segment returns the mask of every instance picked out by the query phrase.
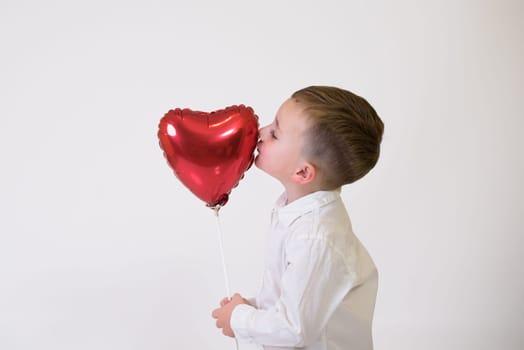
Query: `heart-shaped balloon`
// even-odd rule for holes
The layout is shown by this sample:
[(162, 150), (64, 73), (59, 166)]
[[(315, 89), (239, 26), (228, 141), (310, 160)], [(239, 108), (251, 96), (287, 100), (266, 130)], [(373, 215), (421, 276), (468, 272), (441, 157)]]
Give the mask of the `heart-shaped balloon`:
[(215, 111), (210, 113), (179, 108), (168, 111), (160, 121), (158, 135), (160, 145), (168, 162), (178, 179), (198, 197), (212, 207), (224, 206), (227, 202), (230, 192), (238, 183), (252, 164), (254, 159), (254, 152), (258, 138), (258, 119), (252, 108), (242, 105), (238, 105)]

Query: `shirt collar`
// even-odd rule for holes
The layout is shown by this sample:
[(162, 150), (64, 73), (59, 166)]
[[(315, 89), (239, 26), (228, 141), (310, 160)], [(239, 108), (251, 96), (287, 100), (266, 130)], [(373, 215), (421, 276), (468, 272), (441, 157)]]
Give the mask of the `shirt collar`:
[(324, 191), (319, 191), (309, 194), (298, 199), (289, 204), (285, 205), (287, 197), (285, 192), (279, 197), (273, 210), (274, 214), (276, 214), (278, 218), (284, 225), (288, 226), (298, 218), (320, 207), (339, 199), (341, 190), (337, 189), (338, 190)]

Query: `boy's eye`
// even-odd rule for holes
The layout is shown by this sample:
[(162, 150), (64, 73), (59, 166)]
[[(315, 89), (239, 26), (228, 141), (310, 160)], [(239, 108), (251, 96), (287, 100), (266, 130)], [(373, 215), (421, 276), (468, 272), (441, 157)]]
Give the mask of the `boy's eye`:
[(275, 131), (274, 130), (270, 130), (270, 134), (273, 139), (277, 139), (276, 134), (275, 136)]

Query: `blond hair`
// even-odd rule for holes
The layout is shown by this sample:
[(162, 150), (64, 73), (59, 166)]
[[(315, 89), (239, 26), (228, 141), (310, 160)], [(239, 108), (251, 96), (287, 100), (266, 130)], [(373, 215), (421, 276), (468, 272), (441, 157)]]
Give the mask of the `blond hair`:
[(303, 151), (305, 155), (319, 170), (321, 180), (326, 189), (334, 189), (346, 184), (352, 183), (363, 177), (374, 167), (378, 160), (384, 127), (383, 123), (372, 106), (363, 98), (349, 91), (334, 87), (324, 86), (311, 86), (294, 92), (292, 96), (298, 103), (303, 105), (309, 125), (305, 133), (305, 147)]

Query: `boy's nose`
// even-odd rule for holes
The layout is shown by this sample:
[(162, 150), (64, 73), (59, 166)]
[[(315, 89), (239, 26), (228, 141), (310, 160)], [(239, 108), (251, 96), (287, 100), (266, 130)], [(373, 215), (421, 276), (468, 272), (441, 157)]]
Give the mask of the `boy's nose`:
[(259, 129), (259, 137), (258, 142), (263, 142), (264, 138), (265, 139), (267, 132), (267, 127), (269, 126), (265, 126)]

